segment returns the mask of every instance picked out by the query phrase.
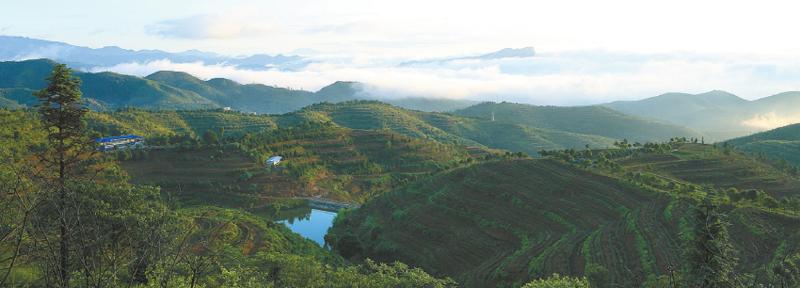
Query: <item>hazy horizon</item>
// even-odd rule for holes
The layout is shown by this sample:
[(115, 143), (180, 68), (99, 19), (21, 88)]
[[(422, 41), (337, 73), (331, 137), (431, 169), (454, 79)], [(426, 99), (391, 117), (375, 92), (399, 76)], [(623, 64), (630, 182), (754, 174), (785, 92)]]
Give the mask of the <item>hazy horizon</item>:
[[(584, 105), (646, 98), (669, 92), (701, 93), (714, 90), (723, 90), (749, 100), (800, 89), (795, 80), (800, 76), (800, 41), (791, 36), (793, 3), (776, 1), (769, 5), (733, 3), (714, 1), (699, 3), (684, 1), (643, 4), (636, 1), (539, 3), (504, 1), (491, 4), (442, 2), (373, 3), (368, 1), (337, 1), (336, 5), (319, 1), (296, 3), (237, 1), (221, 4), (211, 1), (171, 2), (145, 1), (131, 3), (26, 1), (6, 4), (10, 9), (1, 10), (0, 35), (21, 36), (95, 48), (110, 46), (139, 50), (156, 49), (173, 52), (197, 50), (232, 56), (267, 54), (299, 55), (309, 62), (294, 69), (247, 69), (224, 64), (182, 63), (162, 60), (93, 67), (90, 71), (109, 71), (142, 76), (161, 70), (183, 71), (204, 78), (225, 77), (244, 83), (256, 83), (314, 91), (338, 80), (364, 82), (384, 94), (428, 97), (507, 101), (546, 105)], [(536, 56), (486, 59), (474, 57), (503, 49), (533, 47)], [(44, 4), (54, 8), (41, 11), (35, 8)], [(42, 56), (32, 52), (26, 59)]]

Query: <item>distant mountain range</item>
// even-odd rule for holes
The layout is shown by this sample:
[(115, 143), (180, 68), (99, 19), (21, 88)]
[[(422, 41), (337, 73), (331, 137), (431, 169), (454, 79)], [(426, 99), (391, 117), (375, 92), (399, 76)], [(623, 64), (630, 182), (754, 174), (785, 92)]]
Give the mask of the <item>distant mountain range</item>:
[[(324, 102), (336, 102), (360, 99), (375, 99), (379, 97), (366, 92), (363, 84), (355, 82), (336, 82), (315, 92), (274, 87), (260, 84), (241, 84), (228, 79), (216, 78), (205, 81), (183, 72), (159, 71), (145, 77), (139, 77), (107, 72), (96, 73), (74, 72), (83, 81), (82, 88), (84, 97), (95, 110), (105, 110), (126, 107), (134, 107), (152, 109), (209, 109), (226, 107), (245, 112), (277, 114), (290, 112), (315, 103)], [(9, 107), (16, 108), (34, 105), (37, 100), (32, 96), (33, 92), (46, 86), (44, 80), (57, 62), (44, 59), (33, 60), (0, 62), (0, 107)], [(466, 107), (478, 102), (465, 100), (410, 98), (382, 99), (386, 102), (413, 109), (428, 111), (449, 111)]]
[(796, 91), (785, 92), (771, 96), (751, 101), (746, 100), (725, 91), (712, 91), (700, 94), (669, 93), (637, 101), (618, 101), (603, 105), (627, 114), (657, 119), (692, 128), (708, 136), (712, 140), (718, 141), (746, 135), (794, 123), (800, 122), (800, 92)]
[(193, 50), (177, 53), (172, 53), (159, 50), (129, 50), (114, 46), (110, 46), (97, 49), (72, 45), (66, 43), (13, 36), (0, 36), (0, 60), (4, 61), (13, 60), (13, 61), (44, 58), (52, 59), (59, 62), (68, 64), (74, 68), (85, 70), (98, 67), (108, 67), (125, 63), (144, 63), (159, 60), (168, 60), (174, 63), (202, 62), (207, 65), (222, 64), (234, 66), (241, 69), (258, 70), (273, 69), (292, 70), (304, 67), (311, 62), (308, 58), (294, 55), (270, 55), (260, 54), (244, 57), (230, 57), (209, 52)]
[(456, 57), (435, 59), (408, 61), (400, 63), (399, 66), (410, 66), (426, 64), (440, 64), (448, 62), (463, 60), (492, 60), (508, 58), (523, 58), (534, 57), (536, 54), (534, 47), (525, 47), (523, 48), (506, 48), (493, 52), (485, 54), (473, 56)]

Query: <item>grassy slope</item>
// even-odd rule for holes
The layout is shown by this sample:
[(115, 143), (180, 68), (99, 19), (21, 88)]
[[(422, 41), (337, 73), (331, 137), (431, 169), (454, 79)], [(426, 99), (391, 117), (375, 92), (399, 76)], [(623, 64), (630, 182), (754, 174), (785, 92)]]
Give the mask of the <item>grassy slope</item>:
[(493, 111), (497, 122), (501, 122), (526, 125), (532, 127), (583, 134), (589, 134), (602, 136), (614, 139), (644, 142), (649, 141), (663, 141), (673, 137), (700, 137), (699, 133), (682, 127), (628, 115), (600, 106), (566, 107), (542, 106), (508, 103), (495, 103), (487, 102), (456, 111), (455, 114), (484, 119), (490, 119)]
[[(686, 229), (687, 205), (673, 194), (655, 189), (643, 189), (630, 182), (577, 169), (553, 160), (521, 160), (506, 162), (486, 163), (456, 170), (387, 194), (338, 219), (334, 227), (335, 248), (347, 257), (359, 258), (396, 259), (417, 265), (433, 272), (452, 276), (467, 286), (475, 287), (512, 284), (555, 272), (580, 276), (589, 263), (602, 265), (610, 271), (609, 282), (624, 286), (637, 286), (649, 278), (668, 274), (668, 266), (681, 264), (680, 232)], [(799, 238), (800, 218), (749, 206), (729, 211), (735, 247), (740, 250), (741, 268), (747, 271), (758, 269), (782, 253), (796, 253), (778, 249), (784, 242)], [(719, 176), (725, 169), (710, 165), (703, 175)], [(761, 184), (772, 183), (768, 175)], [(707, 179), (726, 180), (719, 177)]]

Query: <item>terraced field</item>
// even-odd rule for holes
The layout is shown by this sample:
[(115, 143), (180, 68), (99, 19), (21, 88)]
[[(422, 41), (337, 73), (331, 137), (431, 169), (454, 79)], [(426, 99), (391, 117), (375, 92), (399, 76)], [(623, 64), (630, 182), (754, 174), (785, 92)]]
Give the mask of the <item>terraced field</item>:
[[(690, 195), (681, 196), (610, 176), (605, 176), (573, 167), (554, 160), (544, 159), (489, 162), (451, 171), (380, 196), (361, 207), (337, 218), (330, 240), (338, 252), (352, 259), (370, 258), (384, 260), (398, 259), (440, 275), (452, 276), (466, 287), (516, 286), (529, 280), (555, 273), (577, 275), (589, 274), (612, 287), (636, 287), (666, 280), (671, 271), (680, 271), (683, 262), (681, 256), (691, 209)], [(739, 251), (740, 269), (758, 274), (763, 280), (773, 276), (765, 268), (777, 257), (800, 252), (800, 247), (785, 244), (787, 240), (800, 238), (800, 216), (753, 207), (725, 207), (731, 218), (735, 246)]]
[[(264, 204), (258, 195), (262, 193), (280, 197), (292, 197), (300, 188), (287, 177), (279, 174), (269, 173), (260, 165), (248, 157), (234, 151), (221, 152), (215, 149), (173, 150), (152, 150), (146, 158), (123, 161), (120, 165), (130, 174), (132, 183), (157, 185), (161, 187), (163, 191), (170, 193), (172, 197), (178, 197), (182, 203), (190, 205), (208, 205), (213, 204), (230, 207), (246, 207)], [(249, 172), (252, 176), (246, 179), (241, 176)]]
[[(319, 196), (342, 201), (362, 201), (399, 185), (441, 170), (461, 165), (469, 159), (495, 153), (481, 148), (469, 150), (463, 147), (416, 139), (385, 131), (353, 130), (329, 126), (314, 128), (280, 129), (265, 133), (251, 135), (241, 140), (237, 149), (226, 147), (210, 147), (195, 149), (180, 149), (152, 150), (147, 157), (123, 161), (122, 166), (131, 174), (133, 182), (159, 185), (164, 190), (178, 195), (190, 203), (227, 203), (234, 206), (240, 202), (249, 205), (260, 205), (255, 199), (269, 199), (275, 197), (296, 197)], [(260, 163), (271, 155), (282, 155), (286, 158), (279, 166), (269, 169)]]
[(619, 160), (619, 162), (629, 170), (636, 171), (647, 171), (696, 184), (709, 185), (721, 188), (735, 188), (739, 190), (760, 189), (777, 198), (789, 196), (800, 196), (800, 179), (788, 174), (754, 158), (737, 153), (727, 153), (710, 145), (694, 144), (686, 144), (676, 147), (671, 154), (640, 154), (636, 156)]
[[(443, 275), (452, 275), (468, 287), (516, 283), (556, 272), (564, 274), (582, 275), (587, 262), (604, 264), (611, 271), (629, 271), (636, 275), (646, 274), (638, 254), (627, 249), (642, 233), (627, 224), (629, 219), (652, 216), (645, 212), (668, 205), (669, 199), (656, 197), (605, 177), (575, 170), (551, 160), (521, 161), (489, 163), (459, 170), (407, 188), (372, 202), (336, 224), (338, 242), (347, 243), (352, 236), (366, 246), (352, 249), (345, 245), (335, 246), (343, 255), (355, 257), (375, 257), (386, 260), (396, 257)], [(660, 217), (648, 217), (657, 219), (647, 226), (660, 231), (673, 229), (673, 224)], [(614, 283), (635, 283), (627, 275), (611, 275)], [(657, 267), (666, 267), (670, 258), (662, 255)], [(599, 251), (586, 258), (583, 249)], [(655, 263), (651, 255), (643, 259)], [(359, 219), (366, 222), (357, 225)], [(677, 241), (668, 236), (670, 242)]]

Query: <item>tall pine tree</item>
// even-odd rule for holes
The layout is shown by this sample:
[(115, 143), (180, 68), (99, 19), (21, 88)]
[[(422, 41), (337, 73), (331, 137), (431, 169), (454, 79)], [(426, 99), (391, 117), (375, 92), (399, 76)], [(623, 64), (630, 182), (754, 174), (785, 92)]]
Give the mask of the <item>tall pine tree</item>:
[(43, 162), (52, 170), (51, 187), (55, 193), (53, 198), (56, 210), (55, 219), (58, 223), (58, 248), (57, 259), (54, 264), (55, 282), (62, 287), (69, 287), (70, 277), (70, 229), (71, 223), (67, 204), (69, 191), (67, 183), (72, 175), (74, 168), (84, 157), (86, 150), (86, 141), (84, 135), (84, 125), (82, 119), (87, 110), (81, 101), (80, 80), (72, 75), (71, 70), (65, 64), (56, 64), (48, 78), (48, 86), (34, 94), (39, 98), (38, 110), (43, 126), (47, 133), (49, 148), (42, 156)]

